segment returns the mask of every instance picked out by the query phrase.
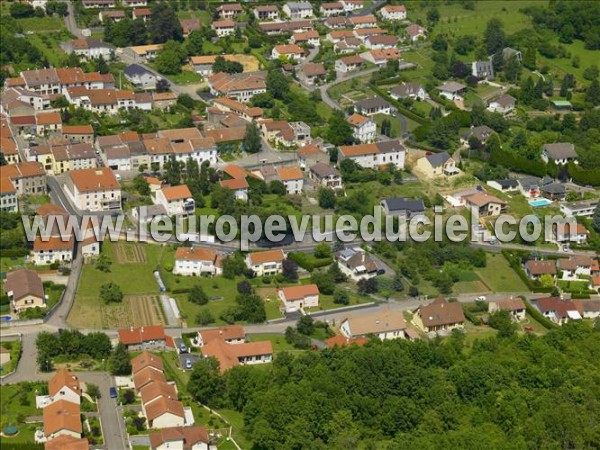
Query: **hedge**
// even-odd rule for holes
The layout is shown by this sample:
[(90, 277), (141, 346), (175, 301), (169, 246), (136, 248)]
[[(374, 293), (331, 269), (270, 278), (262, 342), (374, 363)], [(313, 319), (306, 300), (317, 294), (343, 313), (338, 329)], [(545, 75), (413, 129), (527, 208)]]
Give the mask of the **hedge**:
[(525, 297), (521, 297), (526, 307), (526, 312), (538, 322), (545, 328), (548, 329), (557, 328), (558, 326), (554, 323), (541, 314)]
[(586, 170), (571, 162), (568, 165), (568, 171), (573, 180), (584, 185), (600, 186), (600, 169), (596, 169)]
[(409, 110), (391, 97), (385, 92), (374, 84), (370, 83), (371, 89), (383, 98), (394, 106), (400, 112), (406, 117), (422, 125), (428, 122), (428, 120), (420, 116)]
[(15, 248), (13, 249), (8, 249), (4, 250), (4, 248), (1, 252), (1, 256), (4, 257), (20, 257), (29, 255), (30, 251), (26, 248)]
[(314, 269), (330, 265), (333, 261), (332, 257), (328, 258), (317, 258), (312, 255), (300, 252), (292, 252), (287, 256), (301, 267), (311, 273)]
[(502, 250), (502, 254), (506, 259), (513, 270), (515, 270), (518, 275), (531, 291), (535, 293), (550, 293), (553, 291), (553, 287), (549, 287), (539, 286), (532, 282), (527, 276), (520, 264), (520, 261), (516, 261), (514, 257), (510, 255), (510, 251), (506, 250)]

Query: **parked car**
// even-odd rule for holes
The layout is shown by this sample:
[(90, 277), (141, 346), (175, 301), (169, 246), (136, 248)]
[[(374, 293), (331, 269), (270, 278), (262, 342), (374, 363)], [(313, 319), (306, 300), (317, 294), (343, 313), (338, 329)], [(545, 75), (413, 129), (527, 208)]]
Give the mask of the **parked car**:
[(188, 351), (188, 350), (184, 342), (181, 342), (179, 347), (180, 353), (187, 353)]
[(110, 387), (109, 391), (110, 397), (111, 398), (116, 398), (118, 397), (118, 393), (115, 387)]
[(190, 359), (186, 359), (185, 363), (185, 367), (187, 370), (191, 370), (193, 365), (192, 364), (191, 360)]

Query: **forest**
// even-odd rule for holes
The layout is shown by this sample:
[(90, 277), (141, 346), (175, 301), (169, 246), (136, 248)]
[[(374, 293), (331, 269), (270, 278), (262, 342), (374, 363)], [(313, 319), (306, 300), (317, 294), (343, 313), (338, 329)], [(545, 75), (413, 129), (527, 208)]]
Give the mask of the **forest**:
[(463, 334), (457, 333), (446, 339), (413, 342), (372, 340), (364, 347), (355, 346), (303, 353), (295, 357), (287, 353), (279, 353), (271, 367), (237, 366), (220, 376), (216, 360), (208, 364), (196, 364), (188, 386), (189, 392), (198, 400), (214, 407), (228, 407), (244, 413), (244, 433), (257, 449), (341, 449), (356, 448), (389, 449), (416, 448), (467, 448), (554, 449), (597, 448), (600, 444), (600, 327), (597, 321), (595, 328), (583, 323), (570, 323), (541, 337), (532, 335), (486, 338), (467, 345)]

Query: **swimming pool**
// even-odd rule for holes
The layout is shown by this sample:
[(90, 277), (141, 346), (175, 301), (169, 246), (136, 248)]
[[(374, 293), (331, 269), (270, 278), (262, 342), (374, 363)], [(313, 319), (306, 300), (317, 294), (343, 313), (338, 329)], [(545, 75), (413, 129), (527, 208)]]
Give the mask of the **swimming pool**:
[(540, 199), (532, 200), (529, 201), (530, 206), (535, 207), (543, 207), (552, 204), (552, 201), (544, 198)]
[(5, 315), (7, 316), (0, 316), (0, 320), (6, 322), (8, 322), (12, 320), (12, 317), (9, 315)]

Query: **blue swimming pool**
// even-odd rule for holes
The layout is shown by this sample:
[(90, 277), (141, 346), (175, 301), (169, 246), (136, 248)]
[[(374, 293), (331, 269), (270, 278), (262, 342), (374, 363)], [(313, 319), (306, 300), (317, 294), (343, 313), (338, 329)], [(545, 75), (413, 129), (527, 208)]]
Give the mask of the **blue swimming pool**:
[(544, 198), (542, 199), (530, 200), (529, 202), (530, 206), (535, 207), (543, 207), (552, 204), (552, 201)]
[(12, 317), (10, 316), (0, 316), (0, 321), (4, 321), (7, 322), (12, 320)]

